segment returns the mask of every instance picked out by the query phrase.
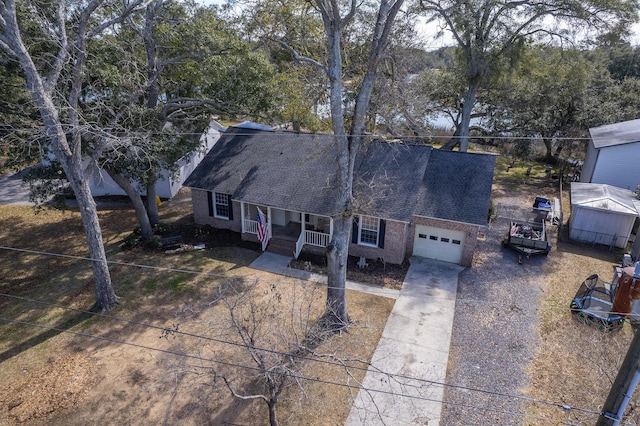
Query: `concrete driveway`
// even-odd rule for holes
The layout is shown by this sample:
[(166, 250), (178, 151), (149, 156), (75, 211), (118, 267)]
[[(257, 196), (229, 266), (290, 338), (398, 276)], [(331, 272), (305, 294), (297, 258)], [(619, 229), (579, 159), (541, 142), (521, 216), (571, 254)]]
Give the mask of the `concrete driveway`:
[(22, 187), (22, 176), (24, 175), (24, 171), (19, 171), (21, 172), (0, 175), (0, 205), (16, 204), (17, 205), (30, 205), (34, 204), (29, 201), (29, 189)]
[(465, 268), (451, 263), (413, 257), (398, 298), (390, 315), (369, 368), (346, 423), (348, 426), (371, 425), (439, 425), (444, 389), (441, 383), (445, 382), (453, 322), (458, 281), (458, 274)]
[[(459, 273), (466, 268), (454, 264), (412, 256), (402, 288), (397, 295), (391, 294), (396, 300), (359, 392), (354, 400), (346, 425), (350, 426), (371, 425), (439, 425), (448, 362), (454, 315)], [(288, 268), (289, 257), (265, 252), (249, 266), (256, 269), (318, 282), (326, 282), (326, 277)], [(347, 282), (347, 289), (377, 294), (381, 292), (378, 287)], [(384, 295), (390, 297), (390, 289), (384, 289)]]

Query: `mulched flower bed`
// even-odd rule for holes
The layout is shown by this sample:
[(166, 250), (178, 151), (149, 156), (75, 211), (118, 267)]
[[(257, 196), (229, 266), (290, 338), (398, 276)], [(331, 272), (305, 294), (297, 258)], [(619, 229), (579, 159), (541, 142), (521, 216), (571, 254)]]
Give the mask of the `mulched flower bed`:
[[(359, 257), (353, 256), (349, 256), (347, 266), (347, 279), (353, 281), (367, 283), (379, 286), (384, 288), (401, 289), (406, 274), (409, 267), (408, 260), (401, 265), (390, 264), (375, 260), (367, 259), (368, 266), (361, 268), (356, 264), (359, 262)], [(320, 274), (326, 274), (326, 259), (324, 256), (302, 253), (297, 260), (291, 260), (290, 267)]]

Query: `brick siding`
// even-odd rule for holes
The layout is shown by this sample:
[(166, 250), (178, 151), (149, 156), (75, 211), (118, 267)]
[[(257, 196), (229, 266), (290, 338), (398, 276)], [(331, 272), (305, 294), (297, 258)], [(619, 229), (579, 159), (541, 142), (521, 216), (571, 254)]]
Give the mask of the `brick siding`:
[(405, 258), (406, 234), (404, 229), (408, 226), (405, 223), (388, 220), (387, 219), (385, 233), (384, 248), (379, 248), (350, 243), (349, 248), (349, 254), (355, 256), (364, 256), (365, 258), (377, 260), (379, 259), (392, 264), (401, 264)]
[(233, 216), (233, 220), (222, 219), (209, 216), (209, 209), (207, 193), (209, 191), (194, 189), (191, 190), (193, 208), (194, 216), (194, 220), (196, 224), (207, 225), (220, 229), (228, 229), (237, 232), (241, 232), (242, 228), (241, 219), (241, 207), (239, 202), (232, 202)]
[[(420, 225), (465, 232), (465, 237), (461, 261), (461, 265), (468, 267), (472, 266), (473, 255), (476, 248), (479, 226), (430, 218), (414, 217), (410, 224), (390, 220), (386, 220), (385, 239), (384, 248), (370, 247), (353, 243), (349, 243), (349, 254), (353, 256), (363, 256), (368, 259), (379, 260), (393, 264), (401, 264), (405, 259), (413, 254), (413, 249), (416, 225)], [(232, 202), (234, 220), (219, 219), (209, 216), (209, 211), (207, 191), (192, 189), (192, 199), (195, 224), (210, 225), (216, 228), (227, 229), (240, 233), (242, 229), (241, 218), (241, 207), (239, 202)], [(324, 248), (307, 246), (302, 250), (319, 254), (324, 253)], [(257, 241), (256, 235), (243, 233), (242, 238), (249, 241)]]

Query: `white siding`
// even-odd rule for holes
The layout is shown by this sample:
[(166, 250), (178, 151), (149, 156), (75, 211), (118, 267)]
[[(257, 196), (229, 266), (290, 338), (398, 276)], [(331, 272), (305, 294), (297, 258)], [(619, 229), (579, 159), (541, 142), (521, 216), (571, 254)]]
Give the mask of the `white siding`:
[[(201, 137), (201, 145), (193, 152), (189, 155), (177, 161), (178, 169), (171, 177), (169, 172), (165, 169), (161, 174), (161, 178), (157, 181), (156, 188), (156, 192), (159, 197), (168, 199), (174, 196), (181, 188), (183, 183), (201, 161), (209, 150), (213, 147), (220, 137), (220, 130), (221, 126), (217, 123), (212, 121), (207, 133)], [(127, 195), (108, 175), (104, 170), (100, 169), (99, 172), (94, 171), (90, 183), (91, 192), (93, 196), (118, 195)], [(137, 188), (142, 195), (146, 195), (146, 189), (142, 188)], [(85, 160), (83, 164), (86, 167), (88, 160)]]
[[(94, 197), (114, 195), (118, 195), (125, 196), (126, 194), (122, 188), (114, 182), (108, 174), (103, 169), (95, 170), (91, 178), (90, 186), (91, 192)], [(180, 189), (181, 185), (176, 185), (168, 179), (165, 172), (163, 176), (157, 181), (156, 188), (157, 195), (162, 198), (171, 198)], [(134, 183), (138, 190), (143, 196), (146, 195), (146, 189), (140, 187)]]
[(631, 231), (635, 220), (635, 216), (606, 211), (586, 208), (580, 206), (572, 205), (572, 211), (570, 221), (570, 238), (574, 240), (586, 242), (595, 244), (612, 245), (619, 248), (626, 248)]
[(283, 210), (272, 208), (271, 211), (271, 220), (272, 224), (277, 225), (284, 226), (287, 224), (286, 217), (286, 212)]
[(635, 190), (640, 183), (640, 169), (637, 164), (640, 164), (640, 143), (629, 144), (607, 147), (600, 150), (591, 181), (593, 183), (601, 183), (615, 186), (626, 189)]

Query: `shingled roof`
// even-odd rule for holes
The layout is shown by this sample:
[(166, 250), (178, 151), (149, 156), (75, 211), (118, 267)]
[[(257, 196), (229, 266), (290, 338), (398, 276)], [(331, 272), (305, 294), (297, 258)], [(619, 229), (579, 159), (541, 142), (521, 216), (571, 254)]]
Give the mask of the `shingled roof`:
[(592, 128), (589, 129), (590, 134), (595, 148), (601, 148), (632, 143), (640, 141), (640, 119), (625, 121)]
[[(187, 187), (230, 194), (233, 200), (321, 215), (331, 215), (337, 210), (334, 183), (337, 171), (338, 148), (333, 136), (266, 131), (230, 127), (184, 183)], [(486, 224), (495, 159), (493, 155), (434, 150), (431, 146), (376, 141), (366, 145), (358, 157), (355, 167), (354, 192), (357, 212), (387, 219), (408, 222), (415, 215), (482, 225)]]

